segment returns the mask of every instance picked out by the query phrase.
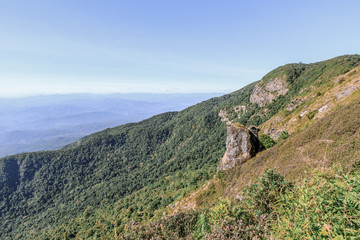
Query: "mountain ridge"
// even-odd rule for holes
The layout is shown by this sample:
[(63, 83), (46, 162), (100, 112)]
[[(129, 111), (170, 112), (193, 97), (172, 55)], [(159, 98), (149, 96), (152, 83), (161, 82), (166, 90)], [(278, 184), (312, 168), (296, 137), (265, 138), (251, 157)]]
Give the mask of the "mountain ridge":
[[(334, 78), (347, 73), (359, 65), (360, 55), (344, 56), (313, 64), (291, 64), (280, 67), (266, 75), (261, 81), (255, 82), (235, 92), (197, 104), (182, 111), (162, 114), (140, 122), (124, 125), (93, 134), (58, 151), (53, 151), (23, 154), (2, 158), (0, 164), (1, 185), (0, 206), (3, 232), (1, 236), (6, 239), (12, 236), (27, 238), (38, 238), (47, 228), (50, 232), (56, 226), (60, 226), (55, 232), (60, 234), (66, 227), (66, 222), (71, 222), (77, 216), (81, 216), (88, 206), (102, 206), (118, 210), (114, 212), (120, 222), (114, 225), (122, 229), (133, 219), (140, 221), (160, 218), (164, 209), (177, 202), (203, 185), (215, 174), (216, 166), (225, 151), (226, 121), (221, 121), (219, 115), (221, 111), (228, 122), (240, 122), (246, 125), (261, 125), (276, 115), (284, 112), (294, 97), (300, 94), (310, 94), (312, 85), (319, 89)], [(254, 91), (255, 86), (264, 87), (271, 79), (283, 77), (288, 84), (287, 93), (278, 95), (261, 107), (256, 103), (251, 103), (250, 98)], [(72, 235), (85, 236), (81, 228), (74, 227)], [(156, 196), (151, 196), (151, 192), (157, 192)], [(28, 229), (37, 229), (30, 233)]]
[[(178, 111), (211, 97), (220, 95), (217, 93), (199, 93), (198, 95), (190, 94), (103, 94), (105, 95), (91, 94), (51, 95), (9, 99), (0, 99), (0, 114), (2, 117), (0, 120), (0, 157), (24, 152), (28, 152), (44, 150), (56, 150), (79, 139), (92, 133), (100, 131), (110, 127), (114, 127), (129, 122), (136, 122), (150, 117), (157, 114), (169, 111)], [(63, 134), (65, 130), (68, 134)]]

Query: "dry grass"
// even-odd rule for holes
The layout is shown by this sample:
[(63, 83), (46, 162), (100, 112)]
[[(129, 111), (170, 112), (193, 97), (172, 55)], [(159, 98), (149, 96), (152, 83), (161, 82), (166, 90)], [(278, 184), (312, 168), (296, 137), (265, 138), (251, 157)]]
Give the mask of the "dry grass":
[[(323, 118), (338, 108), (347, 104), (352, 99), (352, 95), (345, 95), (360, 91), (360, 67), (356, 67), (347, 73), (334, 78), (323, 86), (317, 88), (313, 86), (311, 91), (307, 94), (299, 98), (304, 102), (300, 104), (288, 115), (283, 112), (282, 111), (260, 126), (261, 131), (260, 134), (267, 133), (272, 129), (283, 131), (287, 131), (290, 133), (298, 132), (303, 130), (314, 123), (318, 120)], [(312, 112), (314, 116), (308, 117)], [(340, 94), (342, 93), (347, 93), (344, 95)]]
[(289, 180), (299, 181), (310, 176), (314, 169), (319, 169), (325, 171), (334, 164), (339, 163), (343, 166), (345, 170), (350, 168), (360, 156), (360, 92), (352, 94), (350, 103), (343, 106), (339, 106), (331, 113), (316, 122), (305, 130), (295, 134), (286, 140), (281, 142), (272, 148), (262, 152), (239, 167), (233, 169), (227, 170), (221, 180), (215, 178), (202, 188), (195, 192), (185, 199), (180, 202), (177, 207), (177, 211), (199, 208), (211, 205), (218, 199), (222, 197), (234, 198), (241, 190), (246, 185), (252, 183), (265, 172), (265, 170), (271, 168), (283, 175)]
[(360, 155), (360, 94), (356, 95), (351, 103), (339, 108), (335, 111), (317, 122), (302, 132), (294, 135), (280, 144), (260, 154), (242, 165), (239, 170), (239, 174), (233, 187), (228, 188), (225, 193), (229, 195), (233, 195), (243, 187), (261, 176), (266, 169), (270, 168), (275, 169), (281, 174), (292, 180), (298, 180), (309, 176), (310, 172), (315, 168), (325, 169), (336, 163), (341, 163), (345, 169), (351, 167)]

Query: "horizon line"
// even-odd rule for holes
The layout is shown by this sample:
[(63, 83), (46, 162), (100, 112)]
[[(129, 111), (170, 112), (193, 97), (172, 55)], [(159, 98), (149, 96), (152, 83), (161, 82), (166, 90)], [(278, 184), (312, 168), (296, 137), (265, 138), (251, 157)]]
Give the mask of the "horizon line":
[(226, 89), (228, 90), (216, 91), (208, 91), (181, 92), (182, 91), (176, 92), (119, 92), (105, 93), (83, 92), (60, 93), (50, 93), (28, 94), (17, 94), (6, 96), (0, 96), (0, 99), (19, 99), (23, 98), (40, 97), (55, 96), (86, 95), (95, 95), (99, 96), (104, 95), (127, 95), (138, 94), (159, 95), (165, 95), (186, 94), (227, 94), (237, 90), (233, 89)]

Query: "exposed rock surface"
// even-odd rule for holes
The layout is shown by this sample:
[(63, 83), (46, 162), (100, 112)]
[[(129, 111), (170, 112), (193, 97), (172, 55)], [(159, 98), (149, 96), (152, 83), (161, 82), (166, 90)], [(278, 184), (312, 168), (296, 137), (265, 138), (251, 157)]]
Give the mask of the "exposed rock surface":
[(277, 131), (273, 134), (272, 135), (271, 137), (275, 140), (277, 140), (284, 131), (279, 130)]
[(261, 86), (261, 82), (256, 85), (253, 90), (253, 92), (250, 97), (250, 102), (258, 104), (261, 107), (265, 106), (266, 104), (271, 102), (275, 99), (281, 95), (285, 95), (288, 91), (288, 83), (282, 78), (273, 78), (275, 79), (270, 79), (262, 88)]
[(288, 83), (282, 78), (273, 78), (275, 79), (270, 79), (266, 85), (265, 86), (265, 90), (271, 92), (278, 91), (276, 92), (280, 95), (284, 95), (287, 93), (288, 89)]
[(299, 116), (301, 117), (305, 116), (308, 112), (308, 110), (304, 110), (306, 111), (301, 112)]
[(350, 95), (350, 94), (360, 88), (356, 86), (350, 86), (345, 88), (344, 89), (335, 95), (335, 99), (338, 100), (339, 100)]
[(321, 114), (328, 112), (332, 107), (332, 103), (330, 101), (328, 102), (320, 108), (319, 107), (318, 113)]
[(225, 124), (230, 125), (231, 123), (231, 122), (228, 117), (227, 114), (226, 110), (222, 109), (221, 109), (218, 114), (218, 115), (221, 119), (221, 121), (227, 123)]
[(277, 140), (281, 134), (281, 133), (285, 131), (284, 129), (279, 129), (276, 127), (274, 128), (272, 128), (266, 131), (266, 133), (264, 130), (264, 133), (268, 135), (275, 140)]
[(306, 99), (295, 99), (291, 100), (287, 107), (287, 110), (290, 111), (294, 110), (296, 108), (302, 103), (306, 101)]
[(237, 105), (239, 106), (235, 106), (233, 107), (235, 112), (237, 113), (241, 112), (239, 113), (246, 113), (246, 106), (244, 105)]
[(270, 103), (276, 97), (271, 93), (267, 92), (257, 85), (254, 88), (253, 92), (250, 97), (250, 101), (251, 103), (255, 103), (262, 107), (265, 106), (266, 103)]
[(245, 105), (237, 105), (239, 106), (234, 106), (233, 108), (236, 114), (237, 114), (237, 118), (240, 119), (242, 115), (242, 114), (246, 113), (247, 110)]
[(257, 152), (261, 151), (264, 148), (258, 139), (257, 134), (258, 130), (255, 126), (251, 126), (249, 131), (245, 126), (236, 123), (228, 126), (227, 133), (226, 147), (226, 151), (223, 157), (220, 161), (218, 168), (218, 170), (225, 170), (241, 164), (251, 158), (255, 156)]

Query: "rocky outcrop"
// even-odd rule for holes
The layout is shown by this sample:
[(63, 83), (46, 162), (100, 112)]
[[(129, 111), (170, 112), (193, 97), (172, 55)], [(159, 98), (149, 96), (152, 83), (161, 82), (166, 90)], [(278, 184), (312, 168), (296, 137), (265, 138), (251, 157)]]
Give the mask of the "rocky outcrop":
[(318, 109), (318, 113), (321, 114), (323, 114), (329, 111), (333, 106), (334, 105), (330, 102), (332, 101), (330, 101), (328, 102), (320, 108)]
[(352, 93), (360, 88), (360, 87), (356, 86), (349, 86), (343, 89), (334, 96), (336, 100), (339, 100), (350, 95)]
[(228, 115), (226, 111), (227, 110), (222, 109), (221, 108), (218, 114), (218, 115), (221, 119), (221, 121), (227, 123), (225, 124), (230, 125), (232, 122), (229, 120)]
[(286, 109), (287, 111), (291, 111), (298, 107), (301, 104), (306, 101), (306, 99), (298, 98), (300, 99), (295, 99), (291, 100)]
[(237, 118), (240, 119), (243, 114), (246, 113), (247, 110), (245, 105), (240, 105), (236, 106), (233, 106), (234, 111), (237, 115)]
[(240, 124), (236, 123), (228, 126), (227, 133), (226, 147), (226, 151), (218, 166), (218, 170), (225, 170), (241, 164), (251, 158), (255, 156), (257, 152), (261, 151), (264, 148), (258, 139), (257, 132), (260, 130), (254, 126), (252, 126), (248, 129), (244, 126)]
[(275, 79), (271, 79), (263, 86), (261, 86), (262, 82), (256, 84), (250, 97), (250, 102), (258, 104), (261, 107), (265, 106), (268, 103), (270, 103), (281, 95), (285, 95), (288, 91), (288, 83), (282, 78), (273, 78)]
[(239, 106), (234, 106), (233, 108), (235, 112), (239, 114), (243, 114), (246, 113), (247, 110), (245, 105), (237, 105)]

